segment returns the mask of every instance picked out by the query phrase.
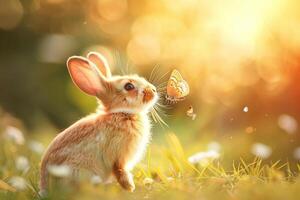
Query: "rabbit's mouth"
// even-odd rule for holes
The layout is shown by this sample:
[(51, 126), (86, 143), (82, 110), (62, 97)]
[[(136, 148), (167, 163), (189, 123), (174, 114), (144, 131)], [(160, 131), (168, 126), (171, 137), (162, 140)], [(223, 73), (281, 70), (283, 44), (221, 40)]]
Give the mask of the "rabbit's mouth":
[(154, 99), (155, 95), (155, 90), (154, 90), (150, 88), (146, 88), (145, 90), (144, 88), (143, 95), (144, 95), (143, 98), (143, 103), (148, 103)]

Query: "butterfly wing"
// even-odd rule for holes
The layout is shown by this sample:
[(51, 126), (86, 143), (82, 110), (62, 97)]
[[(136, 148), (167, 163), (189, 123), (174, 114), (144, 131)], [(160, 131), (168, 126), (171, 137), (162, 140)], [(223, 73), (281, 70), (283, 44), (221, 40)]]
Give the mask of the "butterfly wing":
[(184, 80), (183, 80), (177, 85), (179, 85), (179, 89), (181, 93), (181, 97), (184, 97), (188, 95), (190, 91), (188, 83)]
[(169, 79), (167, 86), (167, 95), (170, 97), (174, 98), (178, 98), (179, 94), (176, 87), (177, 84), (175, 80), (171, 79)]
[(188, 95), (189, 93), (189, 87), (188, 83), (184, 80), (179, 72), (176, 69), (172, 71), (170, 78), (167, 85), (167, 95), (173, 98), (177, 99), (182, 98)]
[(174, 69), (171, 74), (170, 79), (172, 79), (172, 78), (176, 80), (178, 82), (183, 80), (182, 76), (181, 75), (178, 70)]

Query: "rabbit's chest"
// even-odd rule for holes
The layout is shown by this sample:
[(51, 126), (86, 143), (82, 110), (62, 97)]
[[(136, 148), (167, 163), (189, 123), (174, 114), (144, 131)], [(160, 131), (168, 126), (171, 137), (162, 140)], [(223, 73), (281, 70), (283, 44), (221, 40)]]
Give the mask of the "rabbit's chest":
[(112, 129), (106, 133), (102, 141), (104, 145), (103, 146), (103, 152), (105, 155), (106, 159), (112, 163), (117, 160), (121, 160), (128, 165), (133, 166), (142, 156), (149, 141), (150, 137), (150, 125), (147, 118), (141, 117), (136, 120), (125, 120), (121, 121)]

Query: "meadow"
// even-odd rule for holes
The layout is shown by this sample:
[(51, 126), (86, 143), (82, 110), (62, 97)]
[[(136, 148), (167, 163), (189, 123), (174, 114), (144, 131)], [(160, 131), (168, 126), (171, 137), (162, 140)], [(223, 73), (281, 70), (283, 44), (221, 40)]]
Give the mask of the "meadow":
[[(49, 192), (47, 197), (40, 197), (38, 193), (39, 167), (41, 156), (49, 139), (45, 143), (39, 138), (32, 138), (24, 136), (20, 130), (9, 128), (3, 131), (1, 142), (1, 166), (0, 199), (126, 199), (218, 199), (298, 199), (300, 188), (300, 180), (298, 175), (300, 170), (300, 164), (292, 164), (287, 161), (264, 161), (249, 152), (245, 152), (250, 157), (246, 162), (241, 156), (231, 160), (225, 158), (232, 156), (233, 152), (238, 150), (234, 147), (226, 150), (216, 141), (208, 143), (208, 138), (203, 138), (198, 142), (182, 144), (180, 140), (174, 133), (159, 126), (154, 134), (161, 134), (161, 136), (154, 135), (154, 140), (146, 152), (145, 159), (134, 169), (134, 177), (136, 184), (136, 190), (132, 193), (125, 191), (116, 183), (102, 184), (99, 178), (85, 172), (81, 172), (80, 176), (75, 179), (71, 177), (67, 170), (61, 169), (56, 169), (52, 172)], [(191, 153), (197, 149), (201, 151), (191, 159)], [(265, 152), (261, 151), (257, 156), (263, 156)], [(215, 154), (210, 154), (206, 152), (215, 152)]]

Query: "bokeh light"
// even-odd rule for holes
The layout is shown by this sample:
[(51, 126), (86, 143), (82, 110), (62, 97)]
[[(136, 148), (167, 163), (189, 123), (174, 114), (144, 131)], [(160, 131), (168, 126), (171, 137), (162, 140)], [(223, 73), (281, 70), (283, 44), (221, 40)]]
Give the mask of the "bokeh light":
[[(170, 126), (165, 129), (154, 123), (153, 140), (151, 150), (158, 160), (164, 147), (167, 133), (171, 132), (177, 135), (192, 163), (207, 165), (213, 162), (224, 162), (226, 166), (232, 166), (232, 162), (242, 158), (250, 160), (257, 156), (266, 162), (280, 160), (289, 161), (294, 169), (300, 158), (300, 103), (300, 25), (300, 2), (296, 0), (207, 0), (79, 0), (75, 1), (59, 0), (0, 0), (0, 132), (6, 142), (16, 145), (8, 148), (15, 155), (20, 147), (28, 147), (33, 157), (42, 155), (46, 147), (56, 134), (80, 118), (95, 111), (98, 102), (79, 91), (72, 83), (65, 64), (68, 57), (74, 55), (86, 56), (89, 51), (97, 51), (105, 56), (114, 74), (136, 73), (147, 78), (153, 73), (158, 84), (163, 85), (173, 69), (177, 69), (190, 86), (190, 93), (185, 100), (164, 110), (168, 115), (161, 115)], [(22, 154), (12, 160), (21, 171), (26, 171), (27, 162), (31, 157)], [(23, 191), (26, 187), (26, 181), (17, 175), (10, 179), (11, 184)], [(62, 168), (54, 166), (52, 173), (57, 176), (69, 176), (68, 167)], [(189, 107), (193, 107), (194, 118), (186, 114)], [(90, 181), (96, 186), (99, 182), (99, 178), (95, 177)], [(144, 179), (146, 185), (152, 185), (152, 179)]]

